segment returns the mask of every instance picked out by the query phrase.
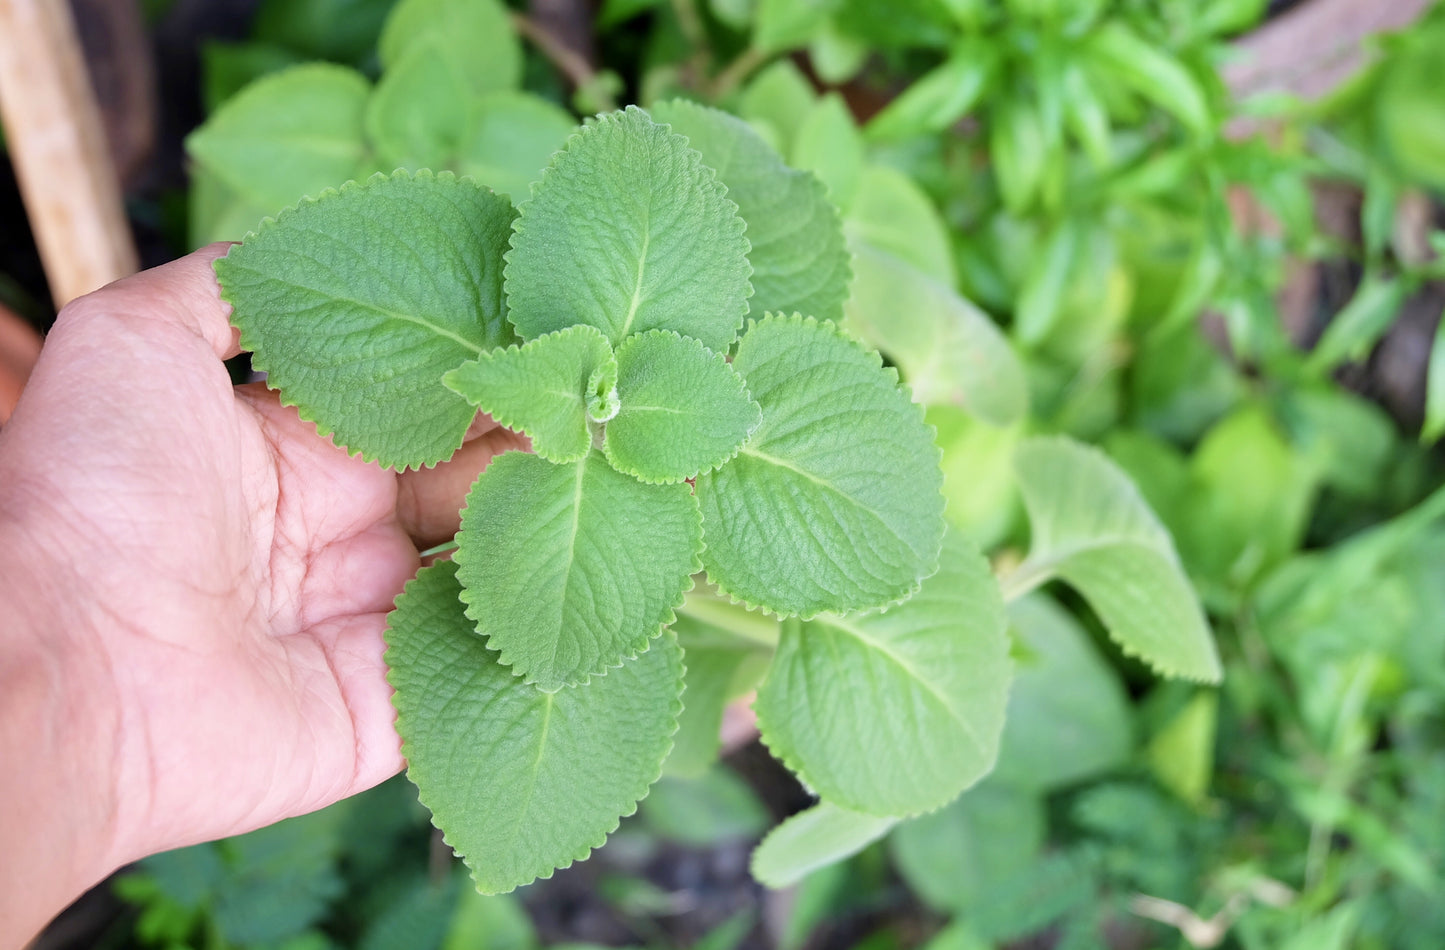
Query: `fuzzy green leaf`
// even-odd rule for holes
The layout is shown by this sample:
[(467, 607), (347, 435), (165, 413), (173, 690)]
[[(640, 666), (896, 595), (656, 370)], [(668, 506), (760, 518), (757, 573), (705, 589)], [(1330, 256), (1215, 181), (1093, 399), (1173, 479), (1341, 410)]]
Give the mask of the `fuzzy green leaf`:
[(271, 213), (359, 176), (367, 161), (361, 123), (371, 86), (360, 73), (340, 66), (316, 63), (293, 67), (263, 78), (246, 87), (185, 140), (191, 158), (247, 203)]
[(472, 405), (442, 384), (442, 374), (482, 352), (511, 341), (502, 294), (502, 254), (514, 210), (504, 198), (447, 174), (398, 174), (344, 187), (281, 213), (215, 263), (224, 296), (233, 306), (233, 321), (241, 330), (241, 345), (254, 353), (253, 366), (268, 373), (267, 384), (281, 390), (283, 400), (351, 451), (393, 467), (432, 465), (455, 452), (475, 414)]
[(750, 302), (752, 312), (798, 312), (821, 319), (840, 320), (850, 278), (849, 255), (837, 210), (828, 199), (822, 182), (810, 173), (789, 168), (775, 150), (746, 122), (719, 110), (676, 99), (653, 107), (652, 116), (684, 135), (723, 182), (747, 225), (754, 294)]
[(984, 421), (997, 426), (1012, 424), (1027, 411), (1028, 389), (1023, 367), (1004, 336), (987, 316), (953, 291), (893, 255), (862, 242), (854, 242), (854, 293), (848, 302), (846, 327), (886, 354), (899, 369), (917, 399), (927, 405), (949, 405), (963, 408)]
[(616, 469), (650, 483), (679, 482), (720, 466), (734, 456), (761, 420), (761, 409), (750, 397), (743, 381), (720, 354), (709, 351), (701, 343), (668, 331), (657, 330), (628, 337), (617, 350), (617, 392), (620, 410), (607, 425), (604, 446), (607, 458)]
[(1010, 678), (1004, 606), (987, 561), (956, 532), (945, 538), (940, 568), (910, 600), (886, 611), (844, 617), (825, 613), (810, 621), (785, 620), (777, 654), (758, 693), (756, 707), (762, 737), (771, 750), (826, 800), (868, 814), (907, 816), (941, 807), (992, 769), (998, 751)]
[(422, 571), (405, 589), (389, 619), (387, 659), (409, 775), (452, 847), (465, 859), (481, 892), (502, 893), (588, 856), (636, 805), (659, 775), (680, 710), (681, 654), (669, 633), (639, 657), (585, 686), (548, 694), (526, 684), (485, 647), (461, 612), (455, 565), (443, 561)]
[(1128, 477), (1099, 451), (1060, 437), (1024, 441), (1015, 455), (1020, 488), (1033, 532), (1030, 553), (1016, 576), (1037, 584), (1050, 577), (1059, 577), (1075, 587), (1098, 613), (1114, 639), (1129, 654), (1136, 655), (1163, 674), (1216, 683), (1223, 674), (1210, 630), (1168, 535)]
[(952, 288), (956, 281), (953, 244), (947, 224), (927, 193), (908, 175), (888, 166), (870, 165), (864, 168), (860, 181), (858, 194), (850, 209), (846, 227), (854, 243), (884, 252), (915, 268), (947, 288)]
[(732, 463), (697, 478), (696, 493), (702, 510), (707, 548), (703, 559), (710, 579), (731, 596), (784, 615), (811, 616), (825, 610), (841, 612), (880, 606), (906, 598), (936, 567), (944, 527), (939, 454), (920, 412), (881, 361), (830, 324), (796, 316), (767, 318), (750, 326), (732, 363), (764, 411), (762, 423)]
[(752, 874), (762, 883), (773, 888), (782, 888), (797, 882), (812, 872), (853, 855), (884, 835), (897, 823), (897, 819), (867, 815), (845, 809), (821, 800), (812, 807), (789, 818), (773, 830), (754, 851), (751, 863)]
[(443, 383), (506, 427), (526, 433), (537, 455), (556, 463), (576, 462), (586, 456), (593, 445), (588, 426), (589, 409), (615, 392), (618, 368), (606, 338), (594, 327), (581, 325), (539, 337), (521, 346), (489, 352), (445, 374)]
[(464, 81), (452, 63), (428, 46), (417, 46), (388, 68), (367, 105), (365, 128), (383, 166), (389, 168), (403, 167), (411, 170), (444, 167), (457, 148), (466, 116), (467, 94)]
[(644, 650), (674, 616), (697, 568), (701, 543), (696, 504), (687, 485), (648, 485), (614, 470), (598, 451), (580, 461), (558, 466), (536, 456), (510, 452), (494, 460), (469, 491), (456, 553), (468, 616), (515, 673), (546, 691), (582, 683)]
[(672, 329), (720, 352), (729, 349), (741, 324), (750, 291), (745, 226), (725, 188), (683, 137), (652, 121), (641, 109), (633, 107), (594, 119), (567, 143), (521, 210), (507, 259), (506, 284), (512, 319), (524, 339), (583, 322), (600, 328), (615, 345), (631, 334), (651, 329)]
[(566, 111), (539, 96), (518, 92), (503, 92), (484, 96), (473, 103), (458, 143), (458, 154), (455, 166), (458, 174), (468, 176), (519, 203), (528, 197), (530, 184), (539, 180), (552, 155), (559, 150), (576, 128), (576, 124)]
[(419, 48), (447, 62), (449, 68), (463, 78), (465, 91), (474, 94), (516, 88), (521, 84), (522, 51), (509, 21), (506, 7), (496, 0), (402, 0), (392, 9), (378, 42), (378, 53), (384, 69), (390, 69)]

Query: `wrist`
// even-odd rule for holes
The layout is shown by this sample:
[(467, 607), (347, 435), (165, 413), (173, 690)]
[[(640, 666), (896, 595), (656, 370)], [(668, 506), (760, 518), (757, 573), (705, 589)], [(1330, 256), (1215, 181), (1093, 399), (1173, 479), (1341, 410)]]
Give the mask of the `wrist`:
[(0, 782), (6, 807), (0, 810), (0, 849), (13, 873), (0, 890), (0, 946), (19, 946), (78, 895), (104, 877), (124, 858), (117, 847), (115, 822), (116, 788), (104, 737), (116, 727), (106, 710), (103, 681), (91, 673), (99, 658), (87, 636), (73, 586), (67, 583), (68, 568), (41, 547), (9, 499), (0, 498), (0, 633), (0, 758), (8, 767)]

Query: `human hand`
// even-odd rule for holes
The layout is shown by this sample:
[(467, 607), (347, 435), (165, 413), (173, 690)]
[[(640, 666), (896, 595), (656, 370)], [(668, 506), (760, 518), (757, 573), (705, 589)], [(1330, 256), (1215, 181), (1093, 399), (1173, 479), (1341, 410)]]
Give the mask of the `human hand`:
[[(452, 463), (401, 476), (347, 456), (259, 384), (233, 388), (221, 361), (238, 350), (210, 264), (227, 249), (219, 244), (84, 297), (63, 310), (13, 418), (0, 435), (0, 617), (7, 618), (0, 654), (0, 759), (28, 764), (1, 782), (20, 784), (0, 815), (0, 851), (18, 872), (0, 906), (0, 946), (24, 937), (85, 887), (119, 865), (149, 853), (245, 831), (326, 805), (392, 776), (402, 766), (382, 656), (386, 612), (418, 565), (418, 547), (451, 537), (466, 488), (493, 455), (522, 443), (508, 431), (480, 424)], [(67, 866), (40, 870), (21, 856), (44, 855)]]

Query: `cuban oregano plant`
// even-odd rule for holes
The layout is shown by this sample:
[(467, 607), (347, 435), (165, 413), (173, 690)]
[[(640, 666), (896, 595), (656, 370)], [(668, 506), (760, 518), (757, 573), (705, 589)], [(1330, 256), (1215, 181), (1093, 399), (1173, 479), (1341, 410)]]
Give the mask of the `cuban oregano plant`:
[[(854, 810), (901, 817), (941, 806), (987, 771), (995, 755), (1009, 671), (1001, 599), (983, 558), (957, 536), (945, 543), (939, 454), (922, 413), (889, 366), (837, 326), (848, 291), (849, 259), (838, 214), (817, 179), (787, 167), (747, 125), (718, 111), (679, 102), (658, 107), (660, 122), (635, 107), (589, 120), (557, 154), (519, 211), (484, 185), (446, 173), (402, 171), (325, 191), (266, 221), (215, 265), (243, 344), (285, 402), (354, 455), (397, 469), (436, 465), (457, 451), (478, 411), (529, 437), (533, 451), (496, 457), (470, 488), (453, 557), (423, 569), (398, 600), (389, 622), (387, 658), (410, 777), (483, 891), (505, 891), (586, 856), (630, 812), (661, 771), (695, 680), (701, 713), (685, 732), (706, 731), (738, 670), (769, 671), (758, 701), (767, 741), (807, 781)], [(959, 746), (957, 756), (929, 756), (932, 741)]]

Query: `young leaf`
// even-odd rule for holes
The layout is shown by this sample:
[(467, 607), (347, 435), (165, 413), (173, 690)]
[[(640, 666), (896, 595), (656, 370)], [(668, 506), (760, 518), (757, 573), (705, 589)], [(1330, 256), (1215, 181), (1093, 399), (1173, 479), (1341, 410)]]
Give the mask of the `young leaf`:
[(791, 165), (814, 172), (825, 184), (830, 198), (841, 209), (848, 210), (855, 195), (864, 160), (864, 144), (851, 113), (841, 96), (831, 92), (818, 101), (810, 111), (797, 131), (791, 156)]
[(547, 692), (583, 683), (643, 651), (672, 618), (699, 567), (700, 533), (696, 503), (686, 484), (648, 485), (615, 471), (598, 452), (568, 465), (555, 465), (539, 457), (517, 452), (495, 458), (469, 491), (455, 554), (468, 615), (514, 673)]
[(917, 399), (924, 404), (958, 406), (992, 425), (1009, 425), (1022, 417), (1027, 409), (1028, 393), (1023, 367), (1004, 336), (986, 315), (946, 286), (931, 279), (897, 257), (861, 242), (855, 243), (855, 290), (847, 305), (846, 327), (888, 355), (898, 368)]
[(253, 364), (300, 414), (349, 450), (392, 467), (420, 467), (446, 459), (459, 445), (476, 412), (471, 405), (441, 384), (442, 375), (465, 360), (510, 341), (502, 292), (502, 254), (514, 210), (504, 198), (447, 174), (394, 174), (312, 198), (270, 220), (214, 265), (244, 348), (254, 352)]
[(522, 51), (509, 21), (506, 8), (496, 0), (402, 0), (392, 9), (378, 42), (378, 53), (385, 72), (419, 49), (444, 62), (448, 69), (461, 78), (461, 91), (473, 95), (519, 87), (521, 81)]
[(755, 32), (753, 43), (758, 50), (765, 53), (775, 53), (806, 44), (822, 27), (829, 15), (838, 4), (838, 0), (758, 0), (754, 18)]
[(865, 131), (870, 138), (882, 140), (943, 131), (968, 113), (986, 92), (998, 69), (1001, 58), (999, 48), (982, 36), (971, 36), (964, 39), (943, 63), (918, 79), (869, 122)]
[(686, 137), (710, 167), (714, 168), (747, 225), (754, 294), (750, 301), (752, 312), (799, 312), (823, 319), (841, 319), (843, 302), (848, 295), (849, 257), (836, 207), (828, 200), (823, 184), (812, 174), (789, 168), (762, 137), (743, 121), (722, 111), (675, 99), (652, 108), (653, 117)]
[(1104, 69), (1143, 96), (1171, 113), (1194, 135), (1208, 136), (1212, 129), (1212, 115), (1204, 94), (1196, 80), (1182, 64), (1137, 34), (1120, 19), (1114, 19), (1095, 31), (1087, 41), (1088, 55)]
[(383, 167), (415, 169), (444, 167), (456, 149), (466, 114), (468, 95), (464, 78), (458, 73), (456, 65), (427, 45), (419, 45), (388, 67), (367, 104), (365, 129)]
[(790, 154), (796, 131), (818, 97), (811, 82), (791, 59), (781, 58), (757, 73), (741, 95), (738, 105), (738, 114), (759, 130), (766, 140), (783, 155)]
[(708, 576), (724, 593), (778, 613), (812, 616), (824, 610), (843, 611), (881, 606), (907, 597), (936, 567), (943, 531), (940, 458), (921, 413), (876, 354), (865, 350), (831, 325), (795, 315), (769, 317), (750, 326), (732, 363), (763, 410), (763, 421), (732, 463), (698, 477), (695, 490), (703, 515)]
[(605, 336), (594, 327), (581, 325), (541, 336), (521, 346), (488, 352), (445, 374), (442, 382), (502, 425), (527, 434), (537, 455), (556, 463), (576, 462), (586, 456), (593, 446), (588, 424), (589, 407), (615, 393), (618, 367)]
[(928, 196), (908, 175), (887, 166), (869, 165), (862, 171), (858, 193), (849, 211), (847, 230), (852, 242), (885, 252), (914, 267), (930, 278), (951, 289), (956, 283), (952, 241), (946, 224)]
[(466, 861), (481, 892), (502, 893), (586, 857), (634, 807), (660, 773), (680, 708), (682, 662), (675, 640), (667, 634), (644, 654), (586, 685), (549, 694), (527, 685), (482, 644), (459, 609), (456, 567), (446, 561), (423, 569), (407, 586), (389, 620), (387, 661), (409, 775), (450, 844)]
[(260, 79), (229, 101), (186, 140), (187, 151), (200, 165), (246, 201), (271, 213), (360, 175), (366, 156), (361, 124), (371, 85), (359, 72), (338, 66), (318, 63), (294, 67)]
[(1037, 438), (1024, 442), (1015, 454), (1019, 484), (1030, 519), (1032, 538), (1029, 557), (1019, 569), (1019, 576), (1039, 580), (1056, 575), (1077, 589), (1089, 602), (1125, 652), (1138, 656), (1162, 674), (1216, 683), (1223, 674), (1208, 625), (1178, 559), (1169, 536), (1126, 475), (1098, 451), (1063, 438)]
[(746, 228), (725, 188), (684, 138), (657, 124), (636, 106), (594, 119), (566, 144), (522, 208), (507, 257), (506, 285), (512, 321), (525, 339), (579, 323), (595, 325), (616, 345), (631, 334), (651, 329), (672, 329), (722, 353), (730, 347), (746, 314), (749, 291)]
[(732, 458), (761, 420), (761, 408), (749, 396), (743, 381), (720, 354), (712, 353), (699, 342), (668, 331), (656, 330), (630, 337), (617, 349), (617, 393), (620, 407), (616, 417), (607, 424), (603, 449), (615, 469), (650, 483), (679, 482), (715, 468)]
[(794, 815), (772, 830), (753, 853), (751, 868), (753, 876), (768, 887), (783, 888), (795, 883), (814, 871), (849, 857), (884, 835), (897, 823), (897, 819), (861, 814), (821, 801), (809, 809)]
[(1003, 727), (1010, 673), (1003, 601), (987, 562), (972, 545), (955, 532), (945, 537), (940, 568), (909, 601), (885, 611), (845, 617), (824, 613), (810, 621), (785, 620), (778, 650), (755, 703), (762, 737), (772, 752), (827, 801), (868, 814), (907, 816), (941, 807), (992, 769)]

